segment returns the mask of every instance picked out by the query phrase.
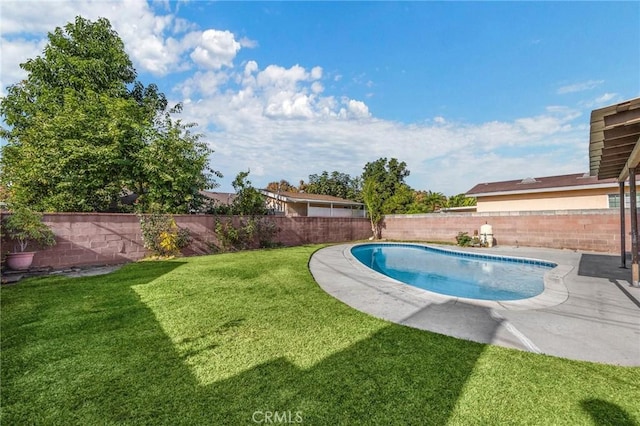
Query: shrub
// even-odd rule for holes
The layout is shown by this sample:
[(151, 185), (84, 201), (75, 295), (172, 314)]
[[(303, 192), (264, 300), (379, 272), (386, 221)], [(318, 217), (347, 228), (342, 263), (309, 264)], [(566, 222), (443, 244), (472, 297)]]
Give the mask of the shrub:
[(467, 232), (459, 232), (457, 236), (456, 235), (456, 240), (458, 245), (464, 247), (471, 246), (473, 241), (473, 237), (469, 236)]
[(191, 240), (190, 234), (188, 229), (178, 227), (172, 215), (156, 213), (146, 215), (139, 215), (144, 247), (152, 252), (154, 256), (165, 257), (173, 257), (180, 254), (180, 250), (188, 245)]
[(263, 217), (251, 217), (247, 218), (240, 218), (239, 225), (236, 227), (231, 219), (224, 220), (216, 220), (215, 229), (215, 233), (220, 244), (218, 250), (222, 252), (244, 250), (254, 248), (272, 248), (279, 245), (273, 240), (279, 230), (275, 224)]

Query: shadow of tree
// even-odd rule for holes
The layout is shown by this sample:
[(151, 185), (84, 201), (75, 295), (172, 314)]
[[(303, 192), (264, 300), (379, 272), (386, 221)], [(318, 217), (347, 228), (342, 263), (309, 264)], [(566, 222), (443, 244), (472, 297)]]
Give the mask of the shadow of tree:
[[(156, 278), (180, 266), (181, 262), (144, 262), (126, 266), (116, 274), (67, 280), (35, 280), (3, 292), (2, 305), (13, 313), (3, 316), (2, 353), (2, 424), (99, 424), (122, 423), (145, 424), (255, 424), (255, 415), (263, 416), (265, 412), (287, 413), (292, 419), (299, 415), (304, 424), (385, 424), (392, 418), (403, 424), (445, 424), (453, 411), (457, 401), (485, 346), (428, 333), (420, 333), (407, 327), (390, 325), (307, 368), (299, 368), (284, 355), (254, 366), (230, 378), (204, 385), (189, 367), (150, 309), (132, 288), (145, 283), (152, 285)], [(232, 319), (213, 332), (223, 331), (242, 325), (242, 319)], [(288, 342), (282, 341), (282, 353), (286, 354)], [(31, 286), (39, 286), (37, 293), (27, 291)], [(64, 307), (56, 294), (64, 293)]]
[(590, 415), (595, 425), (600, 426), (608, 425), (623, 426), (637, 426), (638, 424), (627, 412), (617, 405), (601, 399), (589, 399), (581, 401), (581, 405), (584, 411)]

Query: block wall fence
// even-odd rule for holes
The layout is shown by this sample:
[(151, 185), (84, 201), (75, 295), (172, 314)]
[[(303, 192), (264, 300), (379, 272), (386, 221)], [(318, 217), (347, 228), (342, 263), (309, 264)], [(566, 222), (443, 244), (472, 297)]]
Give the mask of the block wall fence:
[[(531, 211), (496, 213), (458, 213), (411, 215), (393, 215), (385, 217), (385, 227), (382, 232), (384, 238), (402, 240), (421, 240), (451, 242), (459, 232), (467, 232), (471, 237), (485, 222), (492, 226), (495, 240), (498, 245), (539, 247), (613, 253), (620, 253), (620, 221), (619, 210), (611, 209), (593, 210)], [(630, 226), (630, 213), (627, 209), (625, 225), (627, 251), (631, 251)]]
[[(50, 226), (56, 237), (57, 244), (50, 248), (37, 252), (34, 258), (33, 268), (47, 267), (60, 268), (76, 266), (118, 264), (138, 260), (148, 254), (143, 246), (139, 220), (135, 214), (87, 213), (52, 213), (44, 215), (44, 222)], [(289, 246), (318, 243), (335, 243), (366, 239), (371, 235), (369, 219), (355, 218), (285, 217), (265, 216), (274, 222), (280, 231), (275, 238), (276, 242)], [(182, 251), (185, 256), (211, 253), (211, 244), (219, 244), (214, 231), (216, 217), (212, 215), (173, 215), (178, 226), (189, 229), (193, 241)], [(2, 241), (2, 256), (11, 250), (13, 245), (10, 241)]]
[[(614, 253), (619, 253), (620, 245), (619, 211), (607, 210), (528, 212), (514, 212), (498, 214), (482, 213), (443, 213), (416, 215), (390, 215), (385, 218), (382, 234), (383, 238), (391, 240), (455, 242), (457, 232), (468, 232), (470, 236), (485, 223), (492, 225), (497, 245), (515, 245)], [(64, 268), (74, 266), (99, 265), (124, 263), (141, 259), (146, 255), (137, 216), (132, 214), (121, 214), (53, 213), (44, 215), (44, 220), (56, 234), (57, 246), (37, 252), (33, 267)], [(280, 230), (275, 240), (286, 246), (320, 243), (335, 243), (365, 240), (372, 236), (368, 219), (350, 218), (288, 217), (267, 216)], [(209, 254), (211, 244), (219, 243), (213, 231), (216, 217), (209, 215), (174, 215), (177, 224), (190, 230), (193, 241), (182, 253), (187, 255)], [(630, 219), (627, 211), (626, 226), (627, 250), (630, 250)], [(11, 242), (2, 241), (2, 255), (10, 251)]]

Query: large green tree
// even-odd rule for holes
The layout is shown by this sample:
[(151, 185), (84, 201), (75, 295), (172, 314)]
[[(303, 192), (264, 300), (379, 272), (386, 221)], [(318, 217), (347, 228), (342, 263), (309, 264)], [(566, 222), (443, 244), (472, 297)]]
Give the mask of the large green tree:
[[(136, 73), (121, 40), (108, 21), (102, 18), (94, 22), (78, 17), (73, 22), (48, 34), (48, 42), (42, 54), (20, 65), (28, 73), (25, 79), (7, 88), (7, 94), (0, 102), (0, 112), (7, 126), (1, 129), (0, 134), (6, 141), (0, 160), (0, 185), (6, 188), (10, 202), (43, 211), (103, 211), (114, 208), (126, 189), (138, 191), (144, 204), (154, 202), (167, 212), (186, 212), (198, 205), (198, 190), (213, 186), (215, 173), (206, 166), (210, 151), (179, 121), (173, 121), (167, 111), (167, 100), (155, 85), (145, 86), (135, 81)], [(160, 164), (163, 168), (162, 174), (157, 171)]]
[(362, 177), (363, 186), (362, 193), (362, 198), (367, 208), (368, 214), (371, 220), (373, 235), (376, 239), (381, 237), (381, 222), (385, 214), (404, 213), (407, 207), (412, 201), (412, 193), (410, 187), (403, 181), (411, 173), (406, 167), (406, 163), (394, 159), (381, 158), (373, 162), (369, 162), (365, 165)]
[(406, 207), (412, 201), (409, 195), (410, 187), (405, 183), (405, 179), (410, 173), (405, 162), (401, 162), (394, 158), (381, 158), (375, 161), (367, 163), (364, 167), (362, 178), (362, 183), (372, 179), (377, 182), (376, 189), (376, 194), (381, 200), (383, 214), (403, 213), (406, 209)]

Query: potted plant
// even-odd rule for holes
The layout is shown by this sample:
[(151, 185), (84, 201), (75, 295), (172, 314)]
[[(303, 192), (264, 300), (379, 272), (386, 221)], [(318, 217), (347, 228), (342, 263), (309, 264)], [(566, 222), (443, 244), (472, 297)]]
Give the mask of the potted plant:
[(54, 234), (50, 228), (42, 222), (42, 214), (33, 211), (25, 207), (18, 207), (8, 216), (3, 221), (4, 232), (15, 244), (13, 253), (8, 253), (6, 259), (7, 266), (11, 269), (18, 270), (24, 270), (29, 268), (32, 263), (35, 251), (27, 251), (28, 247), (38, 246), (44, 248), (52, 246), (56, 244)]

